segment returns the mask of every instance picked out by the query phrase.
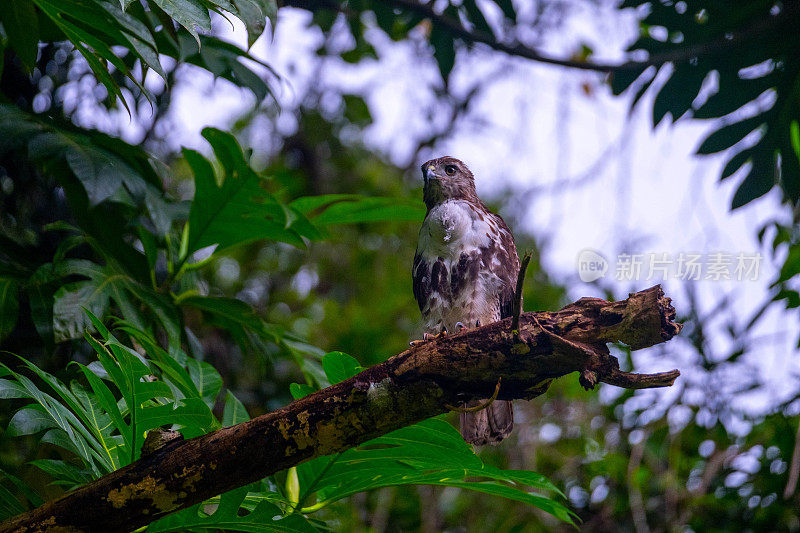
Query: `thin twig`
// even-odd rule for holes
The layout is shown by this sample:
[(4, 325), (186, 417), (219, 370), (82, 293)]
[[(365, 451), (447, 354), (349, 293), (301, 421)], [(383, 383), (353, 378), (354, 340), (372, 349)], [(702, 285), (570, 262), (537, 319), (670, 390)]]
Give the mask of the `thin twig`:
[(739, 31), (728, 32), (713, 40), (673, 49), (657, 54), (652, 54), (646, 61), (629, 61), (619, 64), (599, 63), (568, 59), (560, 59), (547, 56), (518, 42), (509, 44), (501, 42), (489, 33), (474, 28), (470, 30), (453, 18), (437, 13), (432, 4), (422, 4), (415, 0), (384, 0), (384, 3), (415, 12), (467, 42), (484, 44), (495, 50), (543, 63), (578, 69), (609, 73), (629, 69), (642, 69), (649, 66), (659, 67), (667, 63), (686, 61), (696, 57), (723, 53), (757, 36), (772, 33), (782, 24), (790, 24), (798, 11), (788, 1), (779, 14), (755, 19), (750, 26)]
[(799, 422), (797, 432), (795, 438), (795, 444), (792, 456), (787, 483), (783, 496), (786, 500), (790, 499), (794, 494), (797, 487), (798, 479), (800, 476), (800, 424)]
[(642, 441), (634, 445), (631, 449), (627, 472), (628, 484), (629, 500), (631, 512), (636, 533), (649, 533), (650, 529), (647, 520), (642, 494), (635, 478), (636, 472), (640, 466), (643, 458), (645, 446), (645, 437)]
[(511, 328), (516, 340), (517, 340), (519, 333), (519, 320), (522, 309), (522, 295), (525, 276), (527, 268), (532, 256), (532, 251), (527, 251), (523, 257), (518, 275), (514, 298), (512, 312), (512, 319)]
[(651, 374), (641, 374), (625, 372), (617, 369), (615, 369), (606, 374), (600, 374), (599, 381), (616, 386), (631, 389), (637, 389), (667, 387), (672, 386), (674, 382), (680, 375), (680, 371), (676, 369), (671, 371)]
[(447, 404), (444, 405), (449, 410), (461, 413), (471, 413), (478, 412), (487, 408), (496, 400), (499, 393), (502, 377), (500, 377), (497, 382), (493, 395), (488, 399), (484, 402), (476, 406), (470, 407), (460, 407), (454, 406)]

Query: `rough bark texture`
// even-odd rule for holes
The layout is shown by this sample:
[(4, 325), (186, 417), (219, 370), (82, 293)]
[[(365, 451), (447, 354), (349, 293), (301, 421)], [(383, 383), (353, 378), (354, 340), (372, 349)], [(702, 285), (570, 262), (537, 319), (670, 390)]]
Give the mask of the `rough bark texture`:
[(500, 400), (531, 399), (544, 393), (553, 379), (577, 371), (582, 384), (588, 389), (600, 381), (627, 388), (669, 387), (680, 374), (677, 370), (660, 374), (642, 375), (620, 372), (617, 360), (609, 354), (606, 343), (620, 341), (637, 350), (667, 341), (681, 330), (669, 300), (658, 285), (617, 302), (586, 297), (556, 312), (524, 313), (520, 316), (518, 337), (511, 332), (511, 318), (418, 345), (343, 382), (296, 401), (270, 414), (190, 440), (173, 440), (130, 465), (0, 525), (0, 531), (128, 531), (151, 522), (160, 517), (315, 457), (342, 451), (386, 433), (447, 411), (447, 406), (474, 399), (491, 397), (501, 377)]

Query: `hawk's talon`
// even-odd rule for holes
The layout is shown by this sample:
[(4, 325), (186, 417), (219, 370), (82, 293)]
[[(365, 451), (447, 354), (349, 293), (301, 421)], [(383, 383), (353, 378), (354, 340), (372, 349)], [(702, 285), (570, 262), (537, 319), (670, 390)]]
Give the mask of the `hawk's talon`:
[(475, 327), (481, 327), (481, 322), (480, 320), (476, 320)]
[(428, 332), (423, 333), (423, 339), (419, 340), (413, 340), (409, 342), (410, 347), (415, 347), (427, 342), (446, 336), (448, 332), (446, 328), (442, 328), (442, 330), (437, 334), (428, 333)]
[(455, 331), (459, 333), (467, 329), (467, 328), (462, 322), (458, 321), (455, 325)]

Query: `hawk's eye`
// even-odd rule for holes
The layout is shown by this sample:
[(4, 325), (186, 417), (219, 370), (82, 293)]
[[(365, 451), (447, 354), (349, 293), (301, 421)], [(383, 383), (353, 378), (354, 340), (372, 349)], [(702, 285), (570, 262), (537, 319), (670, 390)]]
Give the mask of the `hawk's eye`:
[(455, 174), (457, 170), (456, 166), (452, 165), (448, 165), (444, 167), (444, 169), (446, 174), (451, 176)]

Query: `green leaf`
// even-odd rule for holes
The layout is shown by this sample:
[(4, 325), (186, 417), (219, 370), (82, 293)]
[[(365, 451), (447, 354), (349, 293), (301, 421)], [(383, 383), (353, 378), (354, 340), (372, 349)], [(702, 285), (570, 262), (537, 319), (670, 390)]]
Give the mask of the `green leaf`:
[(49, 475), (54, 478), (53, 484), (65, 485), (70, 488), (82, 485), (88, 483), (94, 479), (91, 473), (73, 464), (61, 460), (49, 459), (38, 459), (30, 462), (31, 465), (35, 466)]
[(252, 46), (265, 30), (267, 16), (259, 2), (252, 0), (233, 0), (235, 6), (234, 11), (245, 24), (248, 38), (248, 48)]
[(24, 512), (25, 508), (11, 491), (10, 491), (0, 484), (0, 520), (4, 520), (13, 516), (15, 516)]
[(488, 35), (492, 35), (493, 33), (491, 28), (488, 24), (482, 12), (477, 4), (476, 0), (465, 0), (463, 4), (467, 14), (469, 22), (478, 30)]
[(529, 492), (528, 488), (548, 492), (560, 493), (546, 478), (533, 472), (520, 472), (500, 469), (483, 464), (455, 429), (443, 419), (434, 418), (390, 433), (333, 457), (321, 457), (297, 466), (301, 492), (305, 501), (312, 493), (316, 495), (317, 503), (303, 508), (301, 512), (309, 513), (347, 496), (363, 491), (393, 485), (429, 484), (463, 488), (524, 502), (546, 511), (566, 521), (571, 521), (570, 513), (562, 504), (546, 496)]
[(32, 404), (31, 406), (21, 409), (14, 414), (9, 423), (7, 430), (8, 436), (18, 436), (34, 434), (56, 426), (51, 416), (39, 405)]
[(290, 393), (295, 400), (300, 399), (304, 397), (314, 393), (317, 389), (307, 384), (291, 383), (290, 386)]
[(163, 518), (149, 525), (147, 529), (148, 533), (159, 533), (171, 531), (202, 530), (225, 530), (255, 532), (317, 533), (317, 530), (301, 514), (292, 514), (285, 516), (275, 504), (263, 499), (246, 514), (239, 511), (243, 508), (250, 487), (242, 487), (221, 495), (216, 511), (210, 514), (203, 511), (205, 504), (199, 504)]
[[(34, 508), (39, 506), (43, 503), (43, 499), (37, 492), (37, 491), (18, 478), (0, 469), (0, 477), (4, 478), (10, 482), (14, 487), (18, 495), (24, 495)], [(16, 512), (12, 511), (16, 509), (20, 509), (19, 500), (0, 484), (0, 490), (2, 490), (2, 494), (0, 494), (0, 516), (3, 519), (8, 518), (24, 511), (24, 508)]]
[(225, 169), (225, 177), (219, 185), (211, 164), (196, 151), (184, 150), (184, 155), (195, 176), (195, 197), (190, 210), (187, 249), (189, 254), (207, 246), (218, 245), (219, 250), (266, 239), (289, 243), (299, 247), (305, 247), (302, 237), (293, 227), (293, 222), (302, 215), (288, 210), (262, 187), (262, 179), (249, 167), (238, 144), (230, 134), (207, 127), (203, 132), (204, 137), (211, 143), (217, 157)]
[(209, 408), (213, 408), (217, 397), (222, 387), (223, 383), (222, 377), (211, 364), (191, 358), (187, 358), (187, 365), (190, 376), (199, 394), (199, 398), (203, 400)]
[(178, 51), (175, 58), (207, 70), (216, 76), (225, 79), (238, 86), (246, 88), (253, 92), (258, 100), (264, 100), (271, 92), (270, 87), (264, 81), (261, 76), (251, 69), (246, 63), (255, 63), (267, 69), (272, 77), (278, 77), (271, 67), (254, 56), (232, 44), (212, 36), (200, 36), (200, 45), (189, 36), (182, 33), (178, 36)]
[(0, 342), (13, 331), (17, 323), (19, 313), (18, 290), (18, 283), (14, 280), (0, 278)]
[(207, 8), (202, 5), (202, 3), (196, 0), (154, 0), (154, 3), (160, 7), (168, 15), (193, 35), (199, 44), (199, 39), (197, 27), (207, 32), (211, 32), (211, 22)]
[(754, 79), (742, 79), (736, 74), (723, 73), (719, 82), (720, 90), (709, 97), (699, 108), (694, 111), (693, 116), (702, 119), (722, 117), (739, 109), (756, 99), (763, 93), (771, 88), (775, 82), (774, 76), (770, 75)]
[(231, 391), (227, 391), (226, 396), (222, 423), (224, 427), (226, 427), (250, 420), (250, 418), (243, 404), (239, 400)]
[[(69, 409), (50, 395), (42, 391), (28, 378), (11, 370), (0, 362), (0, 368), (4, 369), (26, 392), (38, 405), (32, 404), (26, 407), (47, 416), (52, 422), (52, 428), (42, 438), (42, 442), (50, 442), (73, 452), (80, 457), (89, 468), (98, 475), (101, 471), (97, 464), (106, 471), (110, 471), (110, 464), (102, 454), (102, 446)], [(30, 362), (26, 362), (26, 367), (34, 371), (64, 399), (77, 406), (77, 402), (72, 395), (56, 378), (41, 370)], [(27, 412), (10, 433), (16, 431), (38, 431), (46, 422), (37, 413)]]
[[(110, 390), (101, 379), (96, 376), (88, 367), (76, 363), (80, 367), (95, 395), (95, 399), (102, 407), (113, 422), (114, 426), (121, 435), (124, 441), (124, 446), (121, 447), (120, 454), (121, 457), (130, 457), (133, 444), (133, 440), (130, 427), (125, 422), (116, 400)], [(120, 459), (121, 467), (123, 464), (122, 458)]]
[(345, 109), (344, 110), (344, 115), (347, 120), (354, 124), (364, 127), (372, 122), (372, 116), (368, 106), (362, 97), (354, 95), (346, 94), (343, 97)]
[(512, 20), (516, 20), (516, 11), (513, 4), (513, 0), (495, 0), (495, 4), (499, 6), (503, 13), (506, 17)]
[(431, 29), (430, 40), (434, 50), (434, 56), (443, 79), (447, 80), (454, 66), (456, 56), (454, 42), (454, 38), (452, 34), (435, 24)]
[(201, 310), (207, 313), (212, 323), (227, 329), (235, 338), (245, 338), (245, 329), (256, 333), (263, 338), (276, 342), (280, 341), (279, 329), (261, 319), (249, 305), (239, 299), (225, 298), (191, 296), (180, 299), (180, 305)]
[(762, 127), (765, 121), (763, 116), (759, 115), (754, 117), (748, 118), (722, 127), (709, 135), (702, 143), (696, 152), (699, 154), (710, 154), (719, 152), (727, 149), (733, 146), (739, 142), (746, 136), (757, 128)]
[[(640, 78), (646, 69), (646, 67), (641, 67), (635, 66), (616, 69), (610, 75), (609, 81), (613, 95), (620, 95), (632, 85), (636, 80)], [(645, 86), (649, 86), (649, 84), (645, 84)]]
[(112, 435), (114, 429), (121, 431), (125, 427), (124, 422), (115, 428), (112, 422), (120, 423), (121, 419), (112, 418), (97, 398), (93, 394), (89, 394), (80, 384), (74, 381), (71, 385), (71, 390), (80, 403), (80, 408), (74, 409), (81, 418), (83, 422), (100, 444), (102, 448), (104, 459), (108, 459), (111, 469), (114, 470), (126, 464), (124, 453), (127, 449), (129, 456), (129, 446), (120, 450), (117, 442), (118, 438)]
[(85, 309), (96, 315), (104, 315), (108, 305), (109, 298), (108, 294), (104, 289), (105, 285), (93, 280), (64, 284), (54, 295), (53, 312), (53, 329), (56, 342), (72, 339), (80, 338), (90, 324)]
[(325, 355), (322, 360), (322, 365), (326, 375), (331, 384), (339, 383), (357, 374), (363, 370), (357, 360), (351, 356), (342, 352), (334, 351)]
[(753, 163), (749, 172), (742, 181), (734, 195), (731, 204), (731, 209), (736, 209), (765, 194), (775, 185), (776, 181), (774, 163), (771, 157), (767, 154), (759, 153), (753, 157)]
[(721, 174), (720, 179), (725, 179), (731, 176), (751, 159), (753, 154), (753, 149), (744, 149), (735, 154), (726, 164)]
[(302, 197), (291, 202), (290, 206), (311, 219), (315, 225), (321, 226), (326, 225), (392, 221), (421, 221), (425, 215), (425, 206), (419, 201), (400, 198), (380, 198), (341, 194), (325, 195)]
[(30, 71), (35, 67), (38, 54), (39, 35), (37, 15), (33, 3), (29, 0), (12, 0), (3, 3), (3, 7), (0, 11), (0, 21), (8, 39), (8, 43), (14, 50), (26, 68)]
[(37, 5), (64, 34), (68, 38), (84, 57), (97, 78), (106, 88), (110, 94), (117, 96), (127, 110), (127, 104), (118, 85), (107, 69), (107, 63), (111, 64), (122, 73), (138, 84), (136, 80), (130, 75), (130, 71), (124, 62), (113, 52), (111, 48), (103, 39), (106, 30), (118, 33), (118, 26), (105, 18), (99, 8), (72, 0), (60, 0), (56, 2), (52, 0), (34, 0)]
[(156, 427), (167, 425), (174, 425), (182, 429), (185, 437), (189, 438), (206, 433), (215, 427), (216, 421), (210, 409), (201, 399), (189, 398), (178, 401), (174, 404), (155, 405), (142, 409), (137, 418), (137, 431), (145, 432)]
[(694, 100), (697, 96), (708, 71), (697, 66), (687, 65), (678, 65), (670, 77), (659, 91), (654, 101), (653, 108), (653, 127), (657, 126), (666, 114), (670, 113), (673, 123), (683, 116), (691, 107)]
[(0, 379), (0, 399), (30, 398), (31, 397), (26, 388), (17, 382), (5, 379)]

